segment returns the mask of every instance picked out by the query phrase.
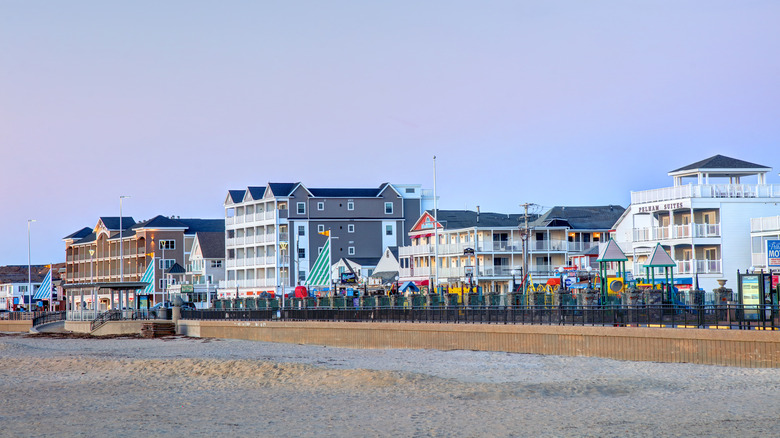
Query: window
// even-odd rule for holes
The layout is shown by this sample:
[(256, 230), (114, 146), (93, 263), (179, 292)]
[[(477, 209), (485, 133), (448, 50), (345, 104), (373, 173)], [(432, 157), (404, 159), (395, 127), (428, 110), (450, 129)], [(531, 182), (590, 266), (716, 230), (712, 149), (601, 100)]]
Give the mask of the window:
[(415, 189), (413, 188), (406, 188), (404, 193), (411, 194), (415, 193)]
[(323, 248), (324, 247), (318, 247), (318, 255), (322, 252)]
[(166, 285), (166, 283), (165, 279), (161, 278), (160, 280), (159, 278), (159, 289), (165, 289)]
[(26, 286), (19, 286), (18, 288), (19, 292), (26, 293), (28, 290), (28, 286), (24, 285)]
[(211, 268), (221, 268), (222, 266), (222, 260), (212, 260), (211, 263)]
[(351, 211), (354, 210), (354, 201), (349, 200), (347, 204), (347, 209)]
[(305, 202), (298, 202), (297, 205), (297, 214), (303, 215), (304, 213), (305, 215)]
[(298, 254), (298, 258), (301, 259), (306, 258), (306, 249), (304, 248), (298, 248), (297, 250)]
[(305, 227), (301, 225), (299, 226), (298, 227), (298, 236), (305, 236)]
[(355, 225), (353, 224), (348, 224), (348, 232), (350, 233), (354, 233), (355, 231)]
[(393, 212), (393, 203), (391, 202), (386, 202), (385, 205), (385, 213), (388, 214), (392, 214)]
[(159, 269), (167, 270), (171, 268), (175, 263), (175, 259), (161, 259), (159, 262)]
[(319, 234), (325, 232), (325, 229), (324, 224), (319, 224), (317, 229)]
[(355, 248), (354, 246), (350, 246), (349, 248), (348, 246), (348, 255), (355, 255)]
[(161, 239), (160, 241), (159, 239), (159, 247), (160, 249), (171, 250), (175, 249), (175, 240), (170, 240), (172, 239), (165, 240)]
[(317, 209), (320, 211), (324, 211), (325, 202), (318, 202), (317, 205)]
[(393, 234), (393, 226), (391, 225), (386, 225), (386, 230), (385, 232), (387, 236), (392, 236)]
[(306, 278), (306, 271), (301, 270), (299, 271), (298, 272), (298, 282), (301, 283), (305, 282)]

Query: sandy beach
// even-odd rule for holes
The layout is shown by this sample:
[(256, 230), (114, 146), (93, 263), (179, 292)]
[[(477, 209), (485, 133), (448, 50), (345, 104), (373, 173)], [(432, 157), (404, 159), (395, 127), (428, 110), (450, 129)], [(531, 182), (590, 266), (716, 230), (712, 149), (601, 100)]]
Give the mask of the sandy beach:
[(365, 350), (243, 341), (176, 337), (160, 339), (124, 338), (96, 339), (50, 335), (0, 334), (0, 436), (32, 437), (93, 436), (131, 437), (142, 436), (433, 436), (437, 437), (520, 436), (771, 436), (780, 434), (780, 370), (618, 361), (605, 359), (530, 355), (493, 352), (408, 350)]

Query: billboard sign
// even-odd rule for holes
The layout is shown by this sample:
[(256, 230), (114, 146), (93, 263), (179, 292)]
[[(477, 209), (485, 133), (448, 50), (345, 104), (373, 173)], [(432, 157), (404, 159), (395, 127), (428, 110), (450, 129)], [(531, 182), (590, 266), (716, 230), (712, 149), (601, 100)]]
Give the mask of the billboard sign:
[(771, 269), (772, 268), (780, 268), (780, 240), (767, 240), (767, 267)]

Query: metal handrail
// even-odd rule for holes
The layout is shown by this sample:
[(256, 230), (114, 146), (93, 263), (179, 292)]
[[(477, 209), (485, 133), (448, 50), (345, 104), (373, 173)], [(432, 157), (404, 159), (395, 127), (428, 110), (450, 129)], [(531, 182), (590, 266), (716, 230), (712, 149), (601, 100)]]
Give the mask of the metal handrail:
[(100, 327), (109, 321), (121, 320), (121, 312), (117, 310), (109, 310), (99, 314), (96, 318), (91, 321), (90, 330), (93, 331)]
[(34, 327), (51, 322), (66, 320), (66, 311), (58, 311), (56, 312), (47, 312), (42, 315), (38, 316), (33, 319), (32, 326)]

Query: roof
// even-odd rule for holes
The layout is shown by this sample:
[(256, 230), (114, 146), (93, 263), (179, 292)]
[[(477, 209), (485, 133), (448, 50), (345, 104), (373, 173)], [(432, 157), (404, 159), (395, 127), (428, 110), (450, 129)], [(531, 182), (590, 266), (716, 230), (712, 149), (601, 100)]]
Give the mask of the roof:
[[(112, 231), (116, 231), (120, 229), (120, 217), (100, 217), (99, 219), (108, 230)], [(121, 217), (122, 221), (121, 228), (127, 229), (131, 227), (135, 224), (135, 220), (131, 217)]]
[[(14, 283), (19, 284), (28, 282), (28, 265), (10, 265), (8, 266), (0, 266), (0, 284), (7, 284)], [(41, 283), (49, 270), (49, 265), (30, 265), (30, 281), (33, 283)], [(59, 268), (66, 265), (63, 263), (58, 264), (53, 264), (52, 280), (59, 280), (60, 278)]]
[(183, 224), (187, 227), (186, 234), (193, 234), (199, 232), (217, 232), (224, 233), (225, 229), (225, 219), (211, 219), (189, 218), (178, 218), (175, 220)]
[(239, 203), (243, 201), (244, 193), (245, 195), (245, 190), (229, 190), (229, 191), (228, 195), (232, 202), (235, 203)]
[(224, 232), (197, 232), (196, 236), (198, 240), (201, 252), (204, 259), (223, 259), (225, 256), (225, 236)]
[[(151, 219), (139, 222), (133, 222), (132, 228), (123, 230), (123, 237), (127, 238), (133, 236), (137, 230), (145, 228), (167, 228), (184, 229), (185, 234), (190, 235), (200, 232), (215, 232), (223, 234), (225, 230), (225, 219), (173, 218), (157, 215)], [(83, 244), (95, 241), (96, 237), (95, 232), (91, 232), (80, 239), (75, 241), (74, 244)], [(118, 239), (119, 231), (109, 234), (109, 239)], [(84, 229), (70, 235), (83, 234)]]
[[(477, 227), (495, 228), (498, 227), (518, 227), (523, 216), (522, 214), (511, 214), (482, 212), (478, 213), (470, 210), (440, 210), (437, 211), (437, 221), (441, 224), (444, 229), (455, 229)], [(427, 213), (433, 216), (435, 211), (429, 209)]]
[(252, 198), (256, 200), (258, 199), (262, 199), (264, 195), (266, 188), (267, 187), (248, 187), (247, 190)]
[(377, 197), (382, 189), (380, 188), (310, 188), (309, 190), (314, 197), (331, 198), (342, 198), (357, 197), (355, 198), (364, 197)]
[(297, 187), (298, 183), (269, 183), (268, 188), (272, 191), (273, 195), (278, 197), (290, 196), (293, 190)]
[(376, 257), (370, 258), (372, 257), (362, 257), (360, 258), (350, 257), (348, 258), (344, 258), (340, 259), (349, 263), (358, 265), (362, 267), (367, 267), (376, 266), (381, 258)]
[(612, 239), (610, 239), (607, 244), (601, 252), (597, 260), (599, 262), (605, 262), (626, 261), (628, 260), (625, 254), (616, 242)]
[(63, 240), (68, 239), (82, 239), (92, 233), (92, 228), (89, 227), (85, 227), (69, 235), (64, 237)]
[(610, 230), (626, 209), (618, 205), (607, 205), (605, 206), (559, 206), (553, 207), (533, 222), (532, 226), (537, 227), (569, 227), (573, 229), (599, 229)]
[(178, 263), (174, 263), (166, 272), (169, 274), (185, 274), (186, 270)]
[(683, 171), (701, 169), (758, 169), (762, 168), (768, 171), (772, 169), (769, 167), (741, 160), (721, 155), (716, 155), (669, 172), (672, 173)]
[(644, 266), (647, 267), (672, 267), (676, 266), (676, 264), (669, 254), (664, 250), (662, 246), (658, 243), (651, 254)]

